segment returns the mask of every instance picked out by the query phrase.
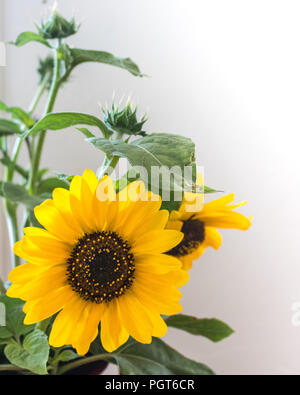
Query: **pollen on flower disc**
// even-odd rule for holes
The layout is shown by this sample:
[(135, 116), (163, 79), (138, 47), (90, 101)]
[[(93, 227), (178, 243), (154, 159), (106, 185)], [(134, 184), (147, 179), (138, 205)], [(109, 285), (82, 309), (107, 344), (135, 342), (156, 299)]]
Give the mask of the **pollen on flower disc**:
[(67, 271), (68, 281), (72, 289), (80, 295), (85, 300), (97, 303), (108, 302), (124, 294), (130, 287), (133, 281), (135, 268), (133, 255), (131, 252), (129, 244), (114, 232), (106, 231), (96, 232), (91, 234), (87, 234), (78, 240), (67, 262)]

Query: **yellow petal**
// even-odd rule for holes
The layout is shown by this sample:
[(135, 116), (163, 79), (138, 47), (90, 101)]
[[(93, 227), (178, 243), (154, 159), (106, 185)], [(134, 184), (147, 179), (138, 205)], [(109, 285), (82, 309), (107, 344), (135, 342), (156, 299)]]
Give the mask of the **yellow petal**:
[[(173, 272), (170, 272), (166, 275), (156, 275), (152, 274), (151, 276), (146, 272), (141, 271), (136, 269), (135, 274), (135, 281), (141, 286), (142, 286), (151, 293), (155, 293), (161, 297), (165, 299), (180, 300), (182, 295), (178, 288), (178, 282), (170, 276), (169, 281), (166, 277)], [(188, 275), (186, 271), (181, 271)]]
[[(193, 264), (193, 260), (190, 256), (186, 255), (188, 256), (180, 257), (180, 259), (182, 263), (182, 269), (186, 271), (188, 271), (192, 268)], [(201, 250), (204, 251), (204, 250), (205, 249)]]
[(113, 182), (109, 176), (104, 176), (99, 182), (98, 187), (97, 185), (96, 195), (98, 199), (100, 202), (111, 201), (116, 201), (116, 195)]
[(248, 218), (241, 214), (236, 212), (229, 212), (227, 213), (221, 214), (217, 216), (211, 217), (207, 216), (205, 217), (201, 217), (201, 218), (205, 223), (208, 226), (218, 228), (223, 228), (243, 230), (247, 230), (251, 226), (251, 222)]
[(115, 224), (116, 230), (123, 234), (128, 240), (133, 240), (136, 238), (137, 230), (139, 235), (143, 234), (148, 231), (159, 229), (163, 229), (158, 227), (163, 223), (168, 213), (164, 211), (163, 213), (158, 216), (159, 212), (160, 202), (157, 206), (157, 202), (145, 201), (147, 202), (140, 201), (138, 202), (133, 202), (129, 205), (127, 209), (120, 212), (120, 216), (117, 223)]
[(89, 187), (92, 194), (93, 196), (96, 192), (96, 190), (98, 185), (98, 181), (97, 177), (93, 171), (89, 169), (86, 169), (84, 172), (82, 177), (86, 182)]
[(125, 207), (132, 202), (136, 202), (140, 200), (144, 197), (146, 190), (144, 183), (141, 181), (134, 181), (126, 186), (126, 187), (117, 194), (117, 200), (120, 202), (125, 202), (124, 207)]
[(151, 311), (144, 306), (144, 308), (147, 312), (148, 316), (149, 317), (153, 327), (152, 334), (152, 336), (157, 337), (162, 337), (167, 333), (168, 329), (168, 328), (165, 322), (159, 314), (154, 311)]
[(69, 227), (70, 227), (75, 230), (79, 237), (83, 236), (84, 233), (80, 225), (76, 220), (71, 210), (70, 199), (70, 191), (62, 188), (56, 188), (53, 192), (53, 203), (56, 208), (60, 211)]
[(177, 301), (164, 299), (159, 296), (161, 295), (156, 292), (152, 291), (148, 288), (141, 285), (136, 282), (132, 290), (138, 299), (142, 301), (143, 305), (145, 305), (149, 310), (153, 310), (160, 314), (170, 315), (177, 314), (182, 311), (182, 305)]
[(183, 222), (178, 220), (169, 220), (166, 226), (166, 229), (172, 229), (174, 230), (181, 231), (183, 224)]
[(68, 303), (66, 307), (57, 315), (53, 324), (49, 338), (49, 344), (55, 347), (61, 347), (65, 345), (72, 345), (72, 336), (81, 317), (85, 306), (79, 298), (75, 294), (72, 299)]
[(121, 319), (124, 326), (127, 332), (135, 339), (139, 342), (145, 344), (150, 344), (152, 340), (152, 330), (153, 326), (148, 316), (143, 307), (137, 298), (131, 293), (130, 294), (126, 293), (128, 294), (122, 296), (118, 301), (120, 312)]
[(52, 200), (47, 200), (39, 206), (35, 207), (34, 211), (37, 219), (44, 227), (46, 229), (53, 235), (62, 240), (66, 242), (73, 243), (78, 239), (78, 232), (70, 227), (66, 222), (63, 216), (58, 209), (54, 205)]
[(86, 234), (94, 227), (94, 216), (91, 215), (91, 210), (92, 206), (93, 196), (89, 187), (85, 180), (79, 176), (75, 176), (72, 181), (70, 187), (70, 205), (74, 218)]
[(149, 232), (153, 230), (160, 230), (165, 229), (166, 226), (169, 218), (169, 212), (166, 210), (161, 210), (156, 213), (153, 213), (151, 217), (147, 220), (146, 217), (143, 222), (137, 224), (137, 229), (139, 229), (139, 234), (141, 234)]
[(234, 200), (234, 194), (232, 193), (217, 199), (213, 200), (209, 202), (204, 205), (203, 211), (213, 210), (214, 211), (219, 209), (223, 209), (225, 207)]
[(48, 268), (41, 273), (36, 276), (26, 283), (19, 287), (18, 284), (13, 283), (7, 291), (7, 295), (11, 297), (20, 298), (24, 300), (31, 300), (43, 297), (50, 292), (60, 288), (66, 285), (66, 271), (64, 266), (56, 266)]
[(205, 238), (204, 242), (206, 245), (207, 246), (213, 247), (215, 249), (219, 249), (222, 243), (222, 237), (218, 231), (215, 228), (207, 226), (205, 228)]
[(39, 255), (53, 257), (53, 258), (68, 257), (72, 250), (72, 246), (69, 244), (61, 242), (60, 241), (43, 236), (29, 236), (25, 235), (22, 240), (22, 248), (25, 252)]
[(72, 345), (77, 351), (78, 355), (85, 355), (89, 350), (91, 344), (96, 337), (98, 333), (98, 329), (99, 323), (105, 310), (105, 306), (101, 303), (100, 305), (87, 302), (83, 302), (83, 308), (81, 316), (77, 323), (76, 327), (74, 331), (70, 340)]
[(38, 275), (45, 270), (45, 269), (33, 264), (29, 263), (25, 263), (15, 268), (9, 273), (8, 280), (13, 283), (17, 283), (19, 284), (26, 283)]
[(121, 323), (121, 320), (119, 312), (118, 301), (113, 299), (107, 306), (106, 312), (102, 318), (101, 323), (101, 341), (102, 345), (106, 351), (111, 352), (115, 351), (117, 349), (128, 340), (129, 336), (128, 332), (126, 330)]
[(175, 257), (163, 254), (145, 254), (137, 257), (135, 264), (138, 268), (150, 274), (152, 273), (159, 274), (165, 274), (173, 270), (179, 269), (181, 266), (181, 262)]
[(152, 253), (163, 253), (169, 251), (181, 242), (183, 238), (183, 233), (173, 230), (157, 230), (146, 233), (139, 237), (137, 237), (133, 245), (133, 251), (134, 255), (138, 255)]
[(26, 308), (25, 306), (26, 316), (23, 322), (28, 325), (36, 323), (41, 321), (53, 315), (63, 308), (64, 306), (72, 296), (72, 292), (68, 285), (48, 294), (42, 298), (37, 299), (32, 302), (27, 302), (27, 304), (30, 303), (30, 307)]

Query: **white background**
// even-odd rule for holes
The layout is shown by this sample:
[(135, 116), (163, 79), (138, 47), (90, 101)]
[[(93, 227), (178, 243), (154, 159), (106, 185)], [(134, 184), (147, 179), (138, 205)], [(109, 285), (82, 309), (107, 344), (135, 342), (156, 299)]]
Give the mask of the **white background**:
[[(191, 271), (191, 280), (183, 290), (183, 312), (201, 317), (217, 317), (229, 323), (237, 331), (232, 337), (218, 344), (173, 330), (168, 333), (165, 340), (190, 357), (206, 363), (221, 374), (300, 374), (300, 328), (292, 325), (292, 304), (300, 300), (299, 224), (300, 220), (299, 199), (300, 47), (299, 1), (235, 0), (109, 0), (65, 0), (58, 3), (64, 15), (74, 15), (82, 24), (79, 34), (70, 40), (76, 47), (106, 50), (123, 57), (130, 56), (150, 78), (138, 79), (122, 70), (94, 64), (86, 64), (77, 69), (59, 97), (55, 110), (78, 111), (99, 115), (99, 103), (110, 102), (114, 90), (118, 99), (130, 94), (142, 112), (147, 111), (150, 117), (146, 130), (179, 133), (193, 138), (197, 145), (198, 164), (205, 167), (206, 185), (236, 193), (236, 200), (249, 200), (243, 212), (254, 217), (253, 227), (247, 232), (223, 230), (224, 244), (219, 251), (207, 251)], [(102, 158), (101, 153), (85, 142), (79, 132), (73, 129), (67, 132), (49, 132), (43, 165), (67, 174), (82, 173), (84, 168), (97, 169)], [(37, 80), (34, 70), (37, 64), (37, 56), (47, 53), (37, 43), (21, 48), (7, 47), (7, 66), (1, 70), (6, 78), (0, 92), (9, 105), (28, 106)], [(34, 29), (33, 22), (39, 22), (49, 7), (38, 0), (1, 0), (4, 10), (4, 40), (14, 40), (19, 32)], [(7, 251), (2, 248), (2, 271), (8, 271)], [(0, 241), (4, 241), (6, 230), (2, 223)]]

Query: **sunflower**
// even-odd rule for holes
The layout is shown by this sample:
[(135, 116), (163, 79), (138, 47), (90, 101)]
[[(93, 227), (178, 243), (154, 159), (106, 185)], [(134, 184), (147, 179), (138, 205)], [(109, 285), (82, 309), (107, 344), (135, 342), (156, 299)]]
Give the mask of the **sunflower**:
[(172, 249), (182, 241), (183, 234), (176, 230), (165, 230), (169, 216), (168, 211), (160, 210), (161, 198), (146, 191), (143, 182), (134, 182), (116, 195), (111, 179), (107, 175), (99, 181), (91, 170), (86, 170), (82, 177), (76, 175), (71, 183), (69, 190), (57, 188), (53, 192), (53, 198), (47, 200), (34, 209), (36, 217), (44, 229), (33, 227), (25, 228), (23, 239), (15, 244), (14, 252), (27, 262), (13, 270), (8, 277), (12, 284), (7, 293), (9, 297), (24, 299), (25, 325), (39, 322), (58, 313), (53, 323), (49, 340), (50, 344), (55, 347), (72, 345), (80, 355), (86, 354), (92, 341), (97, 337), (100, 323), (100, 336), (103, 347), (109, 352), (114, 351), (127, 341), (129, 336), (146, 345), (152, 342), (152, 336), (161, 337), (167, 332), (167, 327), (161, 316), (176, 314), (182, 310), (180, 303), (181, 294), (178, 288), (188, 281), (188, 274), (181, 269), (181, 264), (179, 260), (163, 253)]
[[(231, 204), (234, 199), (234, 193), (212, 201), (203, 205), (203, 194), (197, 194), (189, 192), (184, 195), (183, 201), (178, 211), (171, 212), (167, 228), (180, 231), (184, 234), (183, 240), (176, 246), (166, 253), (181, 260), (183, 269), (187, 270), (191, 269), (193, 261), (199, 258), (203, 253), (207, 247), (212, 247), (218, 250), (222, 242), (222, 237), (216, 228), (227, 228), (243, 230), (247, 230), (251, 225), (251, 220), (239, 213), (233, 210), (247, 203)], [(198, 181), (202, 179), (201, 175), (198, 175)], [(191, 207), (196, 207), (195, 211), (191, 211)], [(198, 183), (203, 185), (202, 181)]]

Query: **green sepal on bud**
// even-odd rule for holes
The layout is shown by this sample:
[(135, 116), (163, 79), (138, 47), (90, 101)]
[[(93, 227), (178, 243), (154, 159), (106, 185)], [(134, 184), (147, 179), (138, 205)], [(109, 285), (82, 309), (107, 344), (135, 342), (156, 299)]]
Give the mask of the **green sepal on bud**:
[(64, 18), (55, 10), (52, 13), (45, 22), (42, 22), (41, 27), (38, 27), (39, 33), (43, 38), (48, 39), (59, 39), (66, 38), (78, 32), (79, 26), (76, 26), (74, 18), (69, 21)]
[(107, 127), (120, 134), (134, 135), (138, 135), (145, 136), (146, 132), (142, 130), (144, 125), (147, 120), (145, 114), (139, 121), (137, 118), (137, 106), (133, 109), (129, 100), (124, 109), (118, 109), (113, 102), (110, 109), (102, 109), (104, 116), (104, 121)]

